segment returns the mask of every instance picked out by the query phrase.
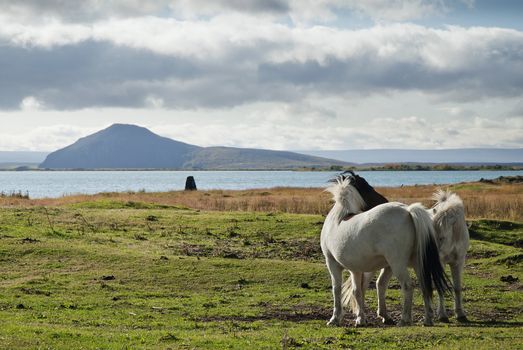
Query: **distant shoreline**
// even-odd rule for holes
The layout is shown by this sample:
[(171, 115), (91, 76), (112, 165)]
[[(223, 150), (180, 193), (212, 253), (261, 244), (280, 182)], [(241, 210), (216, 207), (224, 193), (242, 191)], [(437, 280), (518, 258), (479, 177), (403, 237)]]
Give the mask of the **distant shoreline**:
[(74, 171), (82, 172), (87, 171), (99, 171), (103, 172), (108, 171), (171, 171), (175, 172), (184, 171), (206, 172), (211, 171), (277, 171), (316, 172), (341, 172), (349, 170), (358, 171), (453, 171), (516, 171), (523, 170), (523, 163), (465, 165), (441, 163), (442, 164), (399, 163), (395, 164), (375, 165), (357, 165), (349, 167), (334, 166), (328, 167), (285, 168), (275, 168), (231, 169), (222, 169), (218, 168), (212, 169), (183, 169), (161, 168), (100, 168), (94, 169), (82, 168), (60, 169), (36, 168), (24, 166), (11, 168), (0, 168), (0, 171), (14, 171), (19, 172), (23, 171), (38, 172), (47, 171), (51, 172)]

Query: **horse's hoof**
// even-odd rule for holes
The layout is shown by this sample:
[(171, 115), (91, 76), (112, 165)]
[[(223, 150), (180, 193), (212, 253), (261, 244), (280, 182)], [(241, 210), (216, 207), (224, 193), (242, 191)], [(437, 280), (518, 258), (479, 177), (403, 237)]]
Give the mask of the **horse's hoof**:
[(443, 317), (439, 317), (438, 320), (443, 323), (450, 323), (450, 321), (448, 317), (446, 316), (441, 316)]
[(339, 321), (337, 320), (332, 320), (332, 319), (328, 321), (326, 325), (329, 326), (331, 326), (336, 327), (340, 325)]
[(358, 317), (355, 321), (355, 327), (362, 327), (366, 326), (366, 322), (364, 318)]
[(393, 319), (389, 317), (382, 317), (382, 323), (385, 325), (394, 325), (395, 323)]
[(464, 315), (462, 316), (457, 317), (457, 321), (461, 323), (465, 323), (469, 322), (468, 318)]

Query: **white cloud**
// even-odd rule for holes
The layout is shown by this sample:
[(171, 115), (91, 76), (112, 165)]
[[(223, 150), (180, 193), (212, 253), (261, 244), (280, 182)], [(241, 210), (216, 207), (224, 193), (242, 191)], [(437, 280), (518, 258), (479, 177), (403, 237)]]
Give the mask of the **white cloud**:
[(411, 63), (442, 72), (472, 69), (481, 65), (522, 59), (523, 33), (509, 29), (478, 27), (466, 28), (453, 26), (443, 29), (434, 29), (412, 24), (378, 25), (367, 29), (352, 30), (318, 26), (303, 28), (290, 27), (279, 23), (238, 15), (221, 15), (208, 20), (182, 21), (170, 18), (149, 17), (106, 20), (94, 23), (90, 26), (55, 22), (41, 24), (21, 25), (4, 18), (0, 31), (0, 36), (16, 45), (51, 48), (55, 46), (71, 45), (90, 40), (110, 43), (114, 45), (147, 50), (157, 54), (200, 59), (207, 61), (232, 58), (240, 52), (246, 54), (252, 65), (261, 62), (304, 62), (313, 60), (325, 65), (331, 59), (343, 60), (373, 57), (375, 62), (384, 64)]
[(426, 118), (417, 116), (398, 118), (383, 117), (379, 118), (357, 118), (350, 121), (325, 118), (321, 121), (316, 120), (311, 124), (301, 122), (315, 112), (297, 116), (293, 114), (294, 108), (290, 106), (281, 106), (264, 113), (254, 111), (244, 117), (246, 122), (237, 122), (215, 120), (204, 123), (183, 122), (179, 124), (151, 125), (152, 130), (162, 135), (186, 142), (203, 146), (227, 146), (278, 149), (305, 150), (321, 149), (325, 150), (342, 149), (404, 148), (419, 149), (480, 147), (521, 147), (523, 131), (523, 120), (519, 118), (498, 119), (485, 117), (469, 119)]
[[(222, 17), (211, 22), (191, 23), (162, 23), (149, 20), (129, 26), (137, 28), (136, 35), (119, 36), (125, 27), (125, 23), (119, 30), (110, 30), (111, 26), (100, 29), (98, 38), (107, 39), (114, 43), (146, 49), (159, 53), (195, 57), (226, 57), (237, 50), (255, 51), (260, 61), (265, 59), (271, 62), (307, 61), (312, 60), (325, 64), (327, 60), (336, 59), (343, 60), (360, 57), (376, 57), (380, 63), (418, 63), (428, 68), (442, 70), (453, 70), (470, 68), (496, 60), (504, 60), (512, 58), (521, 59), (521, 49), (523, 45), (523, 33), (513, 30), (494, 28), (471, 28), (451, 27), (439, 30), (408, 24), (385, 26), (376, 26), (369, 29), (357, 30), (347, 30), (316, 26), (311, 28), (292, 28), (277, 24), (260, 21), (256, 22), (240, 17)], [(255, 49), (259, 46), (266, 49), (266, 53)]]
[(19, 106), (21, 110), (28, 111), (40, 110), (44, 108), (44, 103), (33, 96), (27, 96), (21, 101)]
[(152, 95), (148, 96), (147, 96), (145, 100), (145, 104), (146, 106), (154, 109), (161, 108), (164, 106), (164, 100), (155, 96), (150, 96)]
[[(476, 117), (455, 118), (449, 112), (437, 110), (432, 112), (442, 117), (436, 117), (412, 114), (406, 117), (395, 117), (396, 110), (384, 111), (375, 117), (349, 102), (344, 106), (342, 100), (312, 100), (309, 105), (261, 103), (223, 110), (204, 109), (171, 111), (160, 108), (156, 109), (116, 110), (110, 108), (62, 112), (40, 111), (19, 111), (12, 121), (8, 121), (8, 113), (0, 113), (4, 125), (18, 125), (16, 132), (5, 128), (0, 131), (0, 150), (20, 150), (51, 151), (67, 146), (82, 137), (104, 128), (115, 121), (144, 125), (160, 135), (200, 146), (226, 146), (292, 150), (382, 148), (409, 148), (418, 149), (476, 147), (520, 147), (523, 143), (523, 118)], [(332, 110), (341, 111), (342, 116), (329, 115)], [(396, 101), (402, 95), (394, 95), (389, 98)], [(363, 107), (373, 101), (360, 101)], [(344, 114), (353, 109), (354, 116)], [(76, 121), (82, 122), (83, 126), (75, 126)], [(421, 114), (424, 108), (421, 104)]]

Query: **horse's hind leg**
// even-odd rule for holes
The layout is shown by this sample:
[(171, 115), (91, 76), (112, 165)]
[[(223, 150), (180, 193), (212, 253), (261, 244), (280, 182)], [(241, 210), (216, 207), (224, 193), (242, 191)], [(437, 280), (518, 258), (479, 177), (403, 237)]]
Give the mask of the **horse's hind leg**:
[[(433, 319), (434, 315), (432, 307), (432, 295), (427, 292), (424, 292), (422, 288), (422, 290), (424, 303), (424, 310), (425, 314), (424, 317), (424, 325), (427, 326), (431, 326), (434, 324)], [(423, 277), (423, 276), (418, 265), (414, 269), (419, 282)]]
[(378, 307), (377, 314), (381, 319), (384, 324), (394, 324), (394, 321), (390, 317), (387, 312), (386, 303), (386, 292), (390, 278), (392, 277), (392, 271), (390, 267), (385, 267), (387, 268), (382, 269), (379, 276), (376, 284), (378, 299)]
[(442, 293), (438, 291), (439, 300), (438, 311), (438, 319), (440, 322), (449, 323), (449, 318), (446, 310), (444, 297), (443, 293)]
[(343, 317), (343, 311), (341, 294), (342, 282), (342, 276), (343, 268), (332, 256), (328, 255), (326, 257), (326, 262), (329, 272), (331, 276), (333, 299), (334, 299), (334, 304), (333, 315), (326, 325), (340, 325), (341, 321)]
[(366, 323), (364, 312), (364, 289), (363, 291), (364, 286), (363, 273), (359, 272), (351, 272), (352, 283), (353, 287), (352, 291), (354, 300), (356, 300), (357, 306), (356, 311), (355, 309), (356, 315), (355, 326), (364, 326)]
[(399, 267), (391, 266), (393, 274), (396, 276), (399, 281), (403, 295), (403, 307), (401, 319), (399, 325), (402, 326), (411, 325), (412, 321), (411, 311), (412, 309), (413, 289), (412, 282), (408, 271), (406, 266)]
[(462, 305), (462, 281), (461, 276), (463, 269), (464, 263), (465, 257), (451, 264), (450, 265), (452, 278), (453, 280), (453, 285), (455, 297), (455, 310), (458, 322), (466, 322), (468, 321)]
[(449, 319), (446, 308), (445, 304), (444, 295), (442, 292), (438, 291), (439, 300), (438, 311), (438, 320), (441, 322), (448, 323), (450, 322)]

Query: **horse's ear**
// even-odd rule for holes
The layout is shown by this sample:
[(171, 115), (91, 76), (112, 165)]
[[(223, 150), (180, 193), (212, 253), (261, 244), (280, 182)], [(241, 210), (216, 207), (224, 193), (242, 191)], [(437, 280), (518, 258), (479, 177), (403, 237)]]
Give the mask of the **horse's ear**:
[(342, 174), (337, 175), (334, 177), (328, 180), (327, 182), (332, 183), (338, 183), (342, 182), (347, 178)]

